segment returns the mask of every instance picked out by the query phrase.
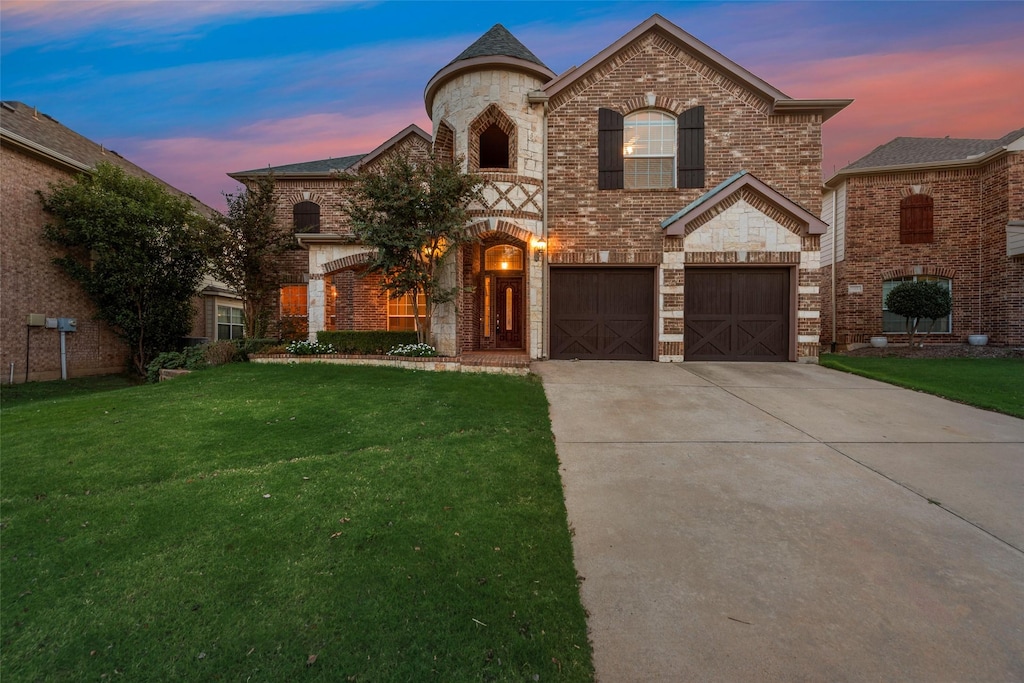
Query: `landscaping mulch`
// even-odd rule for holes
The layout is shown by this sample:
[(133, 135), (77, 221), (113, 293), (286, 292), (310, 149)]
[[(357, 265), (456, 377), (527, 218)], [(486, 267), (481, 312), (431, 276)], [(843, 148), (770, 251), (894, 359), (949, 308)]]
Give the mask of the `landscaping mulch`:
[(922, 347), (912, 348), (907, 344), (895, 345), (891, 344), (882, 348), (878, 348), (869, 346), (845, 351), (837, 352), (837, 355), (856, 357), (889, 357), (912, 358), (1024, 358), (1024, 347), (996, 346), (989, 345), (983, 346), (972, 346), (968, 344), (926, 344)]

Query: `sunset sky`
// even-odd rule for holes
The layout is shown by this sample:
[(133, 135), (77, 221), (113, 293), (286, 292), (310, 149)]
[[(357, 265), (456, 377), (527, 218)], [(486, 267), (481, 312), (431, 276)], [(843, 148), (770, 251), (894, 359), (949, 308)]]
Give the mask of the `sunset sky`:
[(496, 23), (502, 23), (556, 73), (583, 62), (656, 12), (794, 98), (853, 98), (856, 102), (824, 125), (824, 176), (897, 136), (996, 138), (1024, 124), (1024, 2), (454, 2), (343, 2), (336, 0), (163, 0), (148, 2), (125, 0), (4, 0), (0, 8), (0, 96), (36, 107), (77, 132), (116, 151), (175, 186), (220, 209), (224, 204), (221, 193), (238, 189), (228, 172), (367, 152), (412, 122), (430, 131), (422, 90), (431, 76)]

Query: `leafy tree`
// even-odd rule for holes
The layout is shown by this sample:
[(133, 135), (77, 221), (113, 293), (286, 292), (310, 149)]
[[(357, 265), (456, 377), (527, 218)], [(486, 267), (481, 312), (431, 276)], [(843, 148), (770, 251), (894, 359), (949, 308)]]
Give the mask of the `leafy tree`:
[(280, 285), (279, 256), (295, 242), (293, 236), (275, 225), (275, 178), (269, 173), (238, 194), (225, 194), (228, 207), (227, 215), (221, 226), (222, 247), (220, 257), (213, 262), (214, 272), (219, 279), (234, 289), (242, 297), (245, 321), (244, 336), (265, 339), (272, 311), (271, 302)]
[(415, 320), (418, 341), (431, 344), (431, 319), (438, 305), (452, 301), (458, 292), (458, 287), (442, 285), (441, 274), (445, 258), (469, 239), (464, 230), (468, 217), (466, 205), (477, 196), (482, 181), (476, 176), (462, 172), (458, 161), (445, 161), (433, 157), (423, 163), (415, 163), (406, 156), (396, 155), (385, 162), (380, 172), (366, 171), (357, 178), (352, 201), (346, 207), (356, 235), (365, 243), (377, 249), (366, 271), (383, 275), (383, 288), (393, 300), (412, 293), (425, 303), (426, 315), (421, 317), (415, 306)]
[(936, 321), (949, 315), (952, 308), (952, 299), (949, 291), (937, 282), (931, 281), (906, 281), (897, 285), (886, 295), (885, 304), (889, 311), (905, 318), (905, 326), (909, 339), (911, 348), (913, 348), (920, 321), (925, 318), (931, 320), (928, 330), (930, 332)]
[(103, 162), (90, 174), (79, 175), (75, 179), (49, 185), (49, 192), (38, 192), (44, 209), (54, 218), (44, 228), (44, 237), (67, 250), (53, 261), (82, 286), (97, 308), (97, 318), (106, 322), (128, 345), (134, 370), (142, 376), (155, 354), (173, 347), (190, 331), (193, 315), (192, 300), (207, 269), (213, 234), (211, 221), (195, 212), (188, 198), (173, 195), (155, 181), (131, 176), (118, 166)]

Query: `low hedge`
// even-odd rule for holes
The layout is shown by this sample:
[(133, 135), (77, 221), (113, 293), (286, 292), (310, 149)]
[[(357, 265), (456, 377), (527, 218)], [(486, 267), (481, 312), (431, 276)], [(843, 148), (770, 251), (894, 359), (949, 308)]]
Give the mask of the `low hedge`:
[(394, 347), (409, 344), (414, 344), (418, 341), (416, 331), (358, 331), (346, 330), (344, 331), (323, 331), (317, 332), (317, 340), (324, 344), (331, 344), (341, 354), (383, 354)]

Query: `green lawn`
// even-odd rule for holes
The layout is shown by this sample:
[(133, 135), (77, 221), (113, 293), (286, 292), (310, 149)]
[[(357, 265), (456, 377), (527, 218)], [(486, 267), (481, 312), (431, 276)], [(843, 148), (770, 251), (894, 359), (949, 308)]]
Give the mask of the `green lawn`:
[(592, 667), (544, 393), (536, 379), (319, 365), (234, 365), (191, 374), (170, 382), (60, 398), (24, 396), (7, 402), (2, 413), (0, 676), (5, 681), (159, 680), (290, 681), (588, 681)]
[(825, 354), (820, 357), (821, 365), (933, 394), (971, 405), (1024, 418), (1024, 360), (1007, 358), (974, 358), (922, 359), (895, 357), (859, 357)]

